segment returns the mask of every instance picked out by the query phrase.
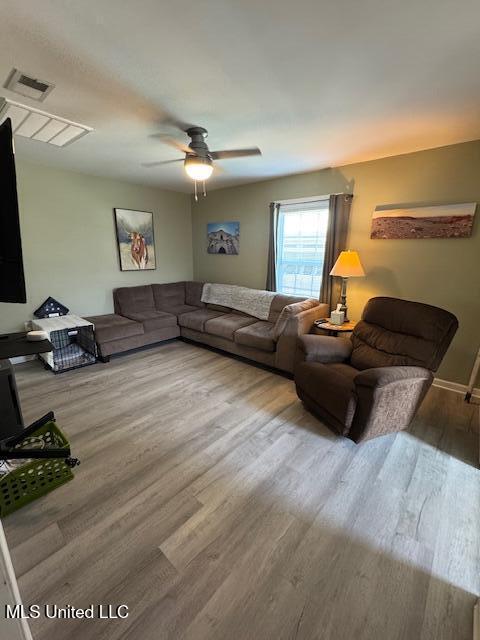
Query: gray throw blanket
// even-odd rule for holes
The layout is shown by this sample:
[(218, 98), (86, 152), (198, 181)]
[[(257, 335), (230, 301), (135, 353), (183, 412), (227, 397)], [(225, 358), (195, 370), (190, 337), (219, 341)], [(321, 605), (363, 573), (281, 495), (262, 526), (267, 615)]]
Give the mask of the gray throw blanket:
[(214, 304), (231, 308), (240, 311), (258, 318), (262, 320), (267, 320), (269, 316), (272, 301), (276, 293), (268, 291), (252, 289), (244, 287), (233, 285), (210, 283), (204, 283), (201, 301), (208, 304)]

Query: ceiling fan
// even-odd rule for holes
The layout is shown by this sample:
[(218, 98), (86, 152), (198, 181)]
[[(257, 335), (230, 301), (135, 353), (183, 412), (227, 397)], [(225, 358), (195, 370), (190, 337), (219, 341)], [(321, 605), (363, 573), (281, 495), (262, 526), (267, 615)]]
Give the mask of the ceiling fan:
[(261, 155), (261, 150), (257, 147), (214, 151), (210, 151), (205, 141), (208, 135), (208, 131), (204, 128), (199, 126), (182, 125), (178, 124), (178, 128), (189, 136), (190, 142), (187, 144), (178, 141), (167, 134), (160, 133), (153, 136), (158, 138), (163, 142), (171, 146), (184, 153), (186, 157), (172, 160), (144, 163), (143, 166), (148, 167), (154, 167), (172, 163), (183, 162), (185, 171), (189, 177), (195, 181), (195, 197), (197, 200), (197, 182), (203, 182), (203, 192), (206, 196), (205, 183), (212, 174), (214, 168), (213, 161), (240, 157)]

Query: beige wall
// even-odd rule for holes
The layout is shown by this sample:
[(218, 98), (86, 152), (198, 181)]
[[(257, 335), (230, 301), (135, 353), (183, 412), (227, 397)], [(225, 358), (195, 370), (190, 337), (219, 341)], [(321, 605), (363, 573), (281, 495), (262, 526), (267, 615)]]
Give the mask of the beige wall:
[[(194, 251), (194, 273), (195, 279), (240, 284), (261, 288), (265, 287), (268, 237), (268, 206), (270, 201), (341, 192), (354, 192), (348, 247), (359, 251), (367, 274), (367, 278), (350, 281), (349, 290), (350, 317), (357, 320), (365, 303), (372, 295), (390, 295), (441, 306), (456, 314), (460, 323), (459, 330), (437, 376), (449, 380), (466, 384), (480, 340), (480, 210), (477, 214), (473, 236), (467, 239), (393, 240), (370, 240), (371, 214), (377, 204), (433, 204), (475, 201), (480, 203), (480, 141), (468, 143), (305, 174), (300, 174), (247, 185), (209, 192), (208, 197), (192, 204)], [(206, 253), (206, 223), (240, 220), (240, 256), (210, 255)]]
[[(112, 312), (112, 289), (116, 287), (188, 279), (192, 277), (191, 199), (187, 195), (26, 163), (17, 158), (17, 174), (22, 240), (28, 304), (0, 304), (0, 332), (22, 329), (24, 320), (31, 318), (33, 312), (49, 294), (80, 315), (98, 314)], [(157, 270), (140, 272), (121, 272), (119, 268), (113, 213), (113, 207), (153, 211)]]

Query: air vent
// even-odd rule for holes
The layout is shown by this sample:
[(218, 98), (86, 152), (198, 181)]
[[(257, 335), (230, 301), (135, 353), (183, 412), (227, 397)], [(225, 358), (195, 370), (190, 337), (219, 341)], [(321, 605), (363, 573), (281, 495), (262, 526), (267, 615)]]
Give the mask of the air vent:
[(54, 145), (58, 147), (63, 147), (77, 140), (93, 130), (91, 127), (67, 120), (58, 116), (53, 115), (28, 106), (11, 101), (0, 97), (0, 125), (7, 117), (11, 118), (13, 134)]
[(4, 86), (7, 89), (19, 94), (42, 102), (50, 92), (51, 92), (55, 85), (51, 83), (33, 77), (21, 71), (14, 68), (11, 72)]

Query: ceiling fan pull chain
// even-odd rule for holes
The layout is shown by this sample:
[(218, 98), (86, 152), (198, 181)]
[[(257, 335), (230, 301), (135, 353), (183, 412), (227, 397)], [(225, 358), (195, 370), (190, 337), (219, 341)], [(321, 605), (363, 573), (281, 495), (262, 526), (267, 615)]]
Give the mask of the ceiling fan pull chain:
[(206, 183), (204, 179), (203, 184), (203, 195), (205, 198), (207, 194), (206, 189)]
[(195, 179), (194, 183), (194, 187), (195, 201), (198, 202), (197, 186), (197, 182)]

